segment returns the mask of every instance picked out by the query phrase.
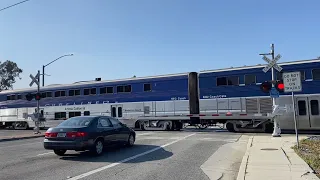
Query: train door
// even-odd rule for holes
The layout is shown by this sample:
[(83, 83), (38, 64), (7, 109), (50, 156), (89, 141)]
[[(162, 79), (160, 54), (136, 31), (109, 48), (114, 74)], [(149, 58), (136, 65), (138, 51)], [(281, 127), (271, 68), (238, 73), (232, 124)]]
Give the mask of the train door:
[(308, 97), (309, 107), (310, 120), (310, 124), (311, 128), (319, 128), (320, 126), (320, 120), (319, 107), (320, 97), (316, 96), (310, 96), (312, 97)]
[(298, 97), (296, 98), (298, 122), (298, 128), (301, 129), (308, 129), (313, 128), (320, 127), (319, 105), (320, 98), (315, 96), (313, 97)]
[(123, 116), (123, 111), (122, 113), (123, 109), (123, 106), (121, 105), (111, 105), (111, 116), (117, 118), (122, 118)]

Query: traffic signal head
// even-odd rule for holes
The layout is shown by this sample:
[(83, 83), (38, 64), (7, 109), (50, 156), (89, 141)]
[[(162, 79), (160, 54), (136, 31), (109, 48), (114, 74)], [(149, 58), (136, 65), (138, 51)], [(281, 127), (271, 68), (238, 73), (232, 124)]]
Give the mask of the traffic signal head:
[(35, 99), (38, 100), (40, 100), (42, 96), (42, 94), (40, 93), (36, 93), (35, 95)]
[(263, 92), (268, 93), (269, 93), (272, 87), (272, 83), (268, 81), (263, 82), (260, 86), (260, 88)]
[(275, 84), (275, 88), (280, 92), (284, 92), (284, 85), (283, 81), (277, 81)]
[(34, 95), (30, 93), (29, 92), (26, 96), (26, 98), (29, 102), (30, 101), (33, 99)]

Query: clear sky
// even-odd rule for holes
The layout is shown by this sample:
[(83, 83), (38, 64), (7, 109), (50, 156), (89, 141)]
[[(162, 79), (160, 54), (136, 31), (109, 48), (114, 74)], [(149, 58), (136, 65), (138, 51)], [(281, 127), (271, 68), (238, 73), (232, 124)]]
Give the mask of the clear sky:
[[(89, 80), (100, 77), (104, 80), (111, 79), (145, 76), (223, 68), (264, 63), (258, 54), (269, 52), (270, 43), (275, 43), (276, 53), (283, 54), (280, 62), (315, 58), (320, 56), (320, 0), (301, 1), (295, 0), (232, 0), (119, 0), (32, 0), (14, 7), (0, 12), (0, 61), (11, 60), (15, 62), (23, 69), (22, 80), (17, 81), (13, 88), (27, 88), (30, 81), (29, 74), (35, 74), (42, 66), (64, 54), (75, 53), (73, 57), (66, 57), (57, 61), (46, 68), (46, 73), (52, 75), (45, 78), (46, 85), (50, 84), (71, 83), (76, 81)], [(0, 0), (0, 9), (17, 2), (22, 0)]]

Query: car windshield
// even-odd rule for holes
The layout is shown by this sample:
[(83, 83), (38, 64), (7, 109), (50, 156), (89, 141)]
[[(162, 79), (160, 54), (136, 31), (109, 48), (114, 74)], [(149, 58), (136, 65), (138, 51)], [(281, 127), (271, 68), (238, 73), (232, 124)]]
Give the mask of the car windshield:
[(73, 117), (71, 118), (70, 118), (66, 120), (60, 124), (59, 123), (58, 127), (63, 127), (61, 126), (65, 127), (67, 126), (70, 127), (79, 127), (88, 126), (93, 119), (93, 117)]

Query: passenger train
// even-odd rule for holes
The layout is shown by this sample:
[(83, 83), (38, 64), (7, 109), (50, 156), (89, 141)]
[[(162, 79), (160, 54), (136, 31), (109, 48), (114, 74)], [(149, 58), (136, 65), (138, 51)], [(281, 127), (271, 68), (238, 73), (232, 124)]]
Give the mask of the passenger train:
[[(262, 92), (260, 88), (261, 83), (271, 79), (271, 72), (264, 73), (262, 70), (265, 65), (254, 65), (196, 72), (144, 77), (136, 77), (127, 79), (111, 80), (104, 81), (98, 80), (86, 82), (78, 82), (71, 84), (52, 85), (41, 87), (42, 98), (39, 102), (41, 113), (46, 120), (66, 119), (71, 117), (102, 114), (112, 116), (117, 118), (128, 126), (145, 129), (149, 127), (167, 128), (171, 129), (175, 126), (181, 129), (181, 123), (202, 124), (213, 124), (218, 122), (226, 124), (228, 131), (237, 131), (241, 129), (261, 129), (265, 131), (271, 131), (272, 125), (268, 114), (272, 112), (272, 102), (269, 94)], [(298, 128), (305, 130), (320, 130), (319, 106), (320, 96), (320, 59), (307, 60), (279, 63), (283, 69), (281, 73), (277, 73), (276, 78), (281, 80), (283, 72), (301, 71), (303, 91), (296, 93), (295, 99), (298, 123)], [(35, 112), (37, 101), (33, 100), (29, 101), (24, 97), (29, 93), (36, 93), (36, 88), (0, 91), (0, 120), (3, 126), (12, 126), (16, 128), (23, 128), (34, 127), (34, 122), (30, 119), (29, 115)], [(293, 113), (289, 111), (278, 118), (282, 129), (294, 129)], [(276, 103), (285, 106), (289, 109), (292, 108), (291, 94), (281, 93)]]

